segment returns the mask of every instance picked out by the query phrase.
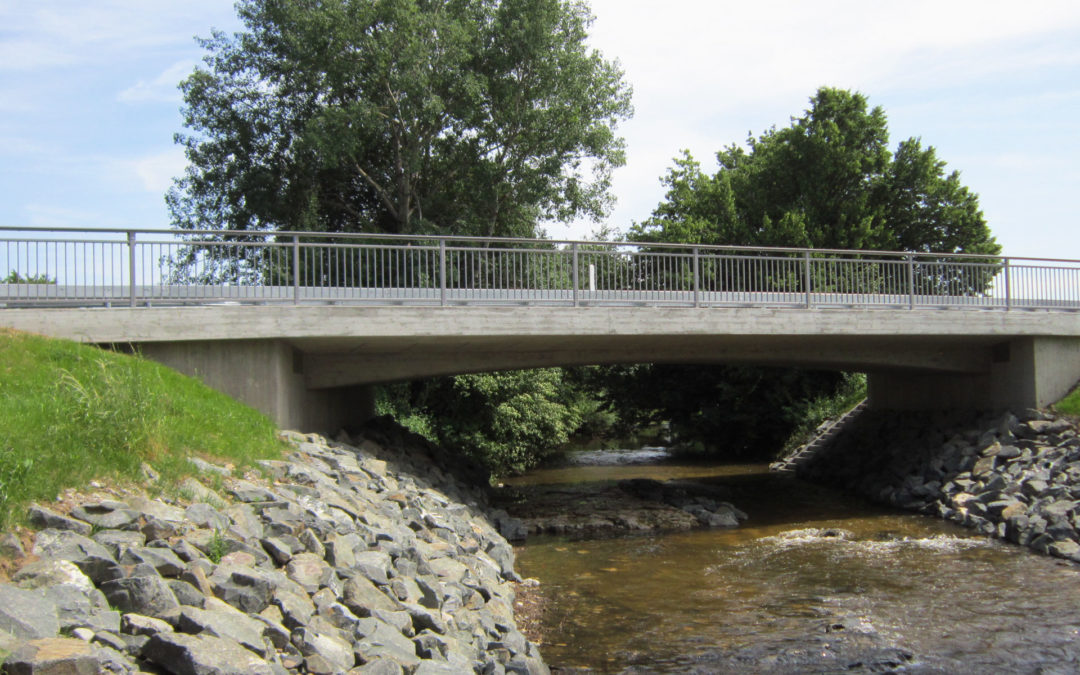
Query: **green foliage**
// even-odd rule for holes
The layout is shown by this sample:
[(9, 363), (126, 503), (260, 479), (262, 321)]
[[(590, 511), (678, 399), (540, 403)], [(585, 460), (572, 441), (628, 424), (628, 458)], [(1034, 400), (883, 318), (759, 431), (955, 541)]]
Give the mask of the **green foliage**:
[(1080, 386), (1076, 387), (1070, 393), (1053, 405), (1054, 410), (1060, 413), (1076, 417), (1080, 417)]
[[(688, 152), (681, 155), (662, 179), (668, 191), (649, 219), (632, 227), (629, 238), (645, 242), (804, 247), (954, 253), (997, 254), (1000, 250), (980, 213), (977, 197), (961, 184), (957, 172), (948, 173), (932, 147), (924, 148), (918, 138), (907, 139), (890, 152), (886, 116), (881, 107), (870, 108), (864, 95), (822, 87), (811, 100), (809, 109), (785, 128), (773, 129), (717, 153), (718, 171), (710, 176)], [(810, 430), (860, 392), (860, 379), (842, 374), (745, 366), (639, 366), (609, 369), (611, 405), (639, 422), (669, 419), (682, 441), (731, 456), (771, 456), (791, 437)], [(914, 270), (919, 289), (966, 293), (982, 293), (995, 271), (958, 281), (932, 265)], [(880, 291), (899, 270), (869, 265), (859, 269), (859, 278), (845, 278), (846, 288)], [(765, 290), (772, 283), (788, 288), (790, 279), (743, 279)], [(829, 291), (824, 278), (811, 280), (818, 291)]]
[(521, 472), (535, 466), (558, 451), (587, 420), (592, 425), (601, 424), (605, 414), (597, 409), (597, 402), (567, 377), (563, 369), (549, 368), (465, 375), (383, 387), (377, 399), (379, 412), (393, 414), (399, 422), (453, 450), (462, 452), (483, 464), (495, 475)]
[(602, 215), (608, 208), (611, 169), (624, 163), (623, 142), (615, 133), (616, 124), (631, 114), (630, 93), (619, 68), (585, 44), (592, 17), (584, 2), (563, 0), (331, 0), (315, 3), (292, 0), (239, 0), (237, 10), (246, 30), (232, 36), (219, 32), (203, 42), (207, 63), (182, 82), (186, 134), (178, 134), (191, 165), (167, 196), (174, 223), (185, 228), (273, 229), (532, 236), (538, 221)]
[(434, 385), (425, 383), (418, 386), (406, 383), (379, 386), (376, 390), (375, 407), (376, 415), (389, 415), (398, 423), (412, 432), (424, 437), (433, 442), (438, 443), (438, 435), (435, 430), (434, 423), (428, 414), (418, 407), (413, 392), (414, 387), (425, 392)]
[(150, 462), (168, 483), (194, 470), (186, 458), (193, 454), (224, 458), (242, 467), (260, 459), (280, 456), (282, 446), (269, 419), (196, 381), (150, 361), (75, 343), (0, 330), (0, 527), (11, 522), (21, 506), (32, 500), (52, 500), (65, 487), (80, 487), (97, 477), (138, 481), (142, 463)]
[(801, 400), (784, 411), (785, 417), (798, 421), (797, 425), (778, 452), (780, 454), (810, 441), (820, 425), (826, 421), (835, 419), (850, 410), (867, 397), (866, 376), (858, 373), (845, 373), (842, 380), (833, 392), (823, 394), (815, 398)]
[(215, 529), (214, 533), (208, 543), (207, 554), (208, 559), (215, 564), (218, 564), (227, 552), (226, 541), (220, 530)]
[(55, 280), (49, 277), (45, 274), (33, 274), (23, 275), (13, 269), (7, 276), (0, 280), (0, 283), (11, 284), (55, 284)]
[(610, 409), (618, 412), (624, 425), (629, 429), (646, 427), (664, 421), (669, 422), (674, 440), (678, 446), (730, 458), (751, 459), (771, 456), (803, 422), (813, 400), (834, 395), (844, 387), (846, 377), (843, 373), (746, 366), (640, 364), (632, 366), (610, 366), (601, 368), (598, 377), (606, 382), (605, 402)]
[(440, 441), (483, 459), (498, 472), (521, 471), (531, 467), (565, 443), (579, 422), (571, 409), (559, 401), (560, 371), (553, 368), (539, 370), (465, 375), (454, 378), (453, 396), (440, 400), (439, 413), (443, 419), (457, 419), (457, 424), (440, 428)]
[(961, 184), (957, 172), (948, 173), (933, 147), (923, 147), (918, 137), (902, 141), (894, 153), (889, 151), (886, 115), (880, 107), (869, 109), (864, 95), (822, 87), (811, 100), (811, 108), (784, 129), (770, 129), (758, 137), (749, 136), (746, 146), (732, 145), (717, 153), (718, 172), (709, 176), (686, 151), (662, 179), (667, 188), (665, 199), (645, 222), (634, 225), (630, 237), (641, 241), (992, 254), (1000, 251), (978, 207), (978, 197)]

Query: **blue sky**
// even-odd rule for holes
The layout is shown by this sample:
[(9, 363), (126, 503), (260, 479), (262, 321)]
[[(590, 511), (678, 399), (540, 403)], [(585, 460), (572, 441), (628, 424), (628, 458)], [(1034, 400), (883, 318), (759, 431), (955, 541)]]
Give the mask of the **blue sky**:
[[(628, 141), (628, 164), (614, 176), (618, 205), (607, 222), (620, 229), (647, 217), (664, 193), (658, 179), (683, 147), (711, 168), (714, 151), (801, 114), (819, 85), (858, 89), (887, 112), (893, 143), (918, 135), (977, 193), (991, 228), (1009, 255), (1080, 258), (1080, 224), (1076, 215), (1080, 184), (1080, 2), (917, 0), (871, 2), (842, 0), (764, 0), (732, 2), (717, 0), (593, 0), (593, 42), (607, 57), (619, 59), (635, 92), (636, 117), (621, 128)], [(185, 163), (171, 136), (180, 129), (178, 83), (203, 56), (193, 37), (239, 27), (230, 2), (141, 0), (0, 0), (0, 224), (13, 226), (168, 227), (163, 194)], [(591, 222), (547, 226), (550, 237), (581, 237), (596, 227)]]

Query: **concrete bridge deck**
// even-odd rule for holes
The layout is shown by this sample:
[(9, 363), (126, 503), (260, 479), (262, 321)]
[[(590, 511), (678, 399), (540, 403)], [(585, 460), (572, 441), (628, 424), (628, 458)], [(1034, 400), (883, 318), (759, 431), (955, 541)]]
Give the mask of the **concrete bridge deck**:
[(347, 408), (365, 399), (360, 385), (470, 372), (563, 365), (630, 363), (740, 363), (859, 371), (869, 373), (871, 406), (901, 408), (976, 407), (994, 408), (1044, 406), (1067, 392), (1080, 376), (1080, 314), (1071, 312), (1018, 311), (756, 308), (478, 306), (461, 307), (309, 305), (216, 305), (183, 307), (6, 309), (0, 312), (0, 325), (89, 343), (131, 345), (149, 357), (184, 371), (261, 409), (285, 425), (318, 429), (349, 415)]
[(629, 363), (739, 363), (861, 371), (868, 374), (871, 406), (897, 408), (1020, 408), (1046, 405), (1067, 392), (1080, 375), (1080, 262), (931, 254), (526, 241), (349, 237), (304, 242), (312, 233), (205, 233), (206, 241), (191, 241), (191, 234), (123, 232), (115, 241), (55, 240), (56, 233), (0, 241), (0, 260), (13, 265), (12, 283), (0, 284), (0, 326), (99, 344), (134, 348), (255, 406), (284, 426), (312, 429), (336, 427), (370, 405), (370, 384), (439, 375), (542, 366)]

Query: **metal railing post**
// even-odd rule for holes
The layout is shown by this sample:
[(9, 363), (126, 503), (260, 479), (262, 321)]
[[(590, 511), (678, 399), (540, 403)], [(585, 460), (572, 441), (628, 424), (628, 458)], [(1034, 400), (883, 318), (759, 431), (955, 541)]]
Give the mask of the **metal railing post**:
[(1008, 258), (1004, 258), (1005, 297), (1006, 305), (1006, 311), (1011, 310), (1012, 306), (1011, 287), (1010, 262)]
[(914, 256), (910, 254), (907, 258), (908, 279), (909, 291), (909, 298), (908, 309), (914, 309), (915, 305), (915, 291)]
[(293, 280), (294, 304), (300, 304), (300, 258), (299, 235), (294, 235), (292, 248), (293, 268)]
[(136, 307), (136, 295), (137, 291), (136, 282), (136, 254), (135, 250), (136, 244), (136, 233), (133, 231), (127, 231), (127, 241), (129, 252), (129, 307)]
[(576, 242), (572, 244), (572, 291), (573, 305), (578, 307), (579, 303), (579, 246)]
[(811, 259), (809, 251), (804, 251), (804, 275), (805, 307), (808, 309), (812, 308), (811, 281)]
[(445, 239), (439, 239), (439, 273), (440, 295), (440, 305), (445, 307), (447, 300), (447, 281), (446, 258), (446, 243)]
[(699, 252), (699, 248), (695, 247), (693, 249), (693, 263), (692, 267), (693, 275), (693, 295), (694, 307), (701, 307), (700, 296), (700, 275)]

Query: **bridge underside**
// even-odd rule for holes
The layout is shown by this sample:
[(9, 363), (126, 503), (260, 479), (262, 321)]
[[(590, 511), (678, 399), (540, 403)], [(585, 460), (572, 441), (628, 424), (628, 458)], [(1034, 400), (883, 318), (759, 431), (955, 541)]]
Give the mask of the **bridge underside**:
[(4, 326), (99, 344), (132, 345), (149, 357), (193, 375), (267, 413), (281, 426), (313, 430), (332, 430), (371, 413), (370, 384), (461, 373), (547, 366), (654, 362), (700, 364), (742, 363), (868, 372), (872, 407), (907, 409), (980, 408), (1023, 408), (1047, 405), (1063, 395), (1080, 377), (1080, 314), (1014, 311), (730, 308), (634, 308), (263, 306), (230, 306), (171, 308), (6, 310), (0, 316)]

